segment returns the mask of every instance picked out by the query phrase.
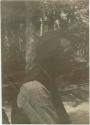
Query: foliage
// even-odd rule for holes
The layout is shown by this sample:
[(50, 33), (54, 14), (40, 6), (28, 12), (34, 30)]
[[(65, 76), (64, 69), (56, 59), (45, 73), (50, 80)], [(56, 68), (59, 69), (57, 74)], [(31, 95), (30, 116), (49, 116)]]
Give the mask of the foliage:
[[(63, 2), (62, 0), (58, 1), (54, 1), (48, 0), (48, 1), (44, 0), (44, 1), (35, 2), (31, 1), (31, 2), (28, 1), (23, 3), (23, 2), (19, 3), (17, 7), (17, 2), (11, 2), (11, 6), (10, 7), (10, 2), (5, 4), (2, 3), (2, 57), (3, 73), (7, 74), (2, 76), (6, 77), (11, 76), (15, 76), (15, 74), (17, 74), (16, 78), (22, 73), (20, 72), (25, 72), (25, 68), (30, 62), (31, 57), (34, 58), (31, 56), (35, 56), (35, 54), (31, 54), (36, 52), (32, 49), (34, 51), (32, 52), (30, 48), (31, 48), (35, 48), (37, 41), (44, 38), (47, 39), (43, 36), (50, 33), (51, 32), (56, 32), (60, 33), (65, 32), (65, 33), (69, 32), (75, 38), (73, 42), (72, 40), (73, 52), (73, 56), (77, 63), (78, 64), (80, 64), (81, 68), (79, 71), (83, 69), (87, 69), (84, 72), (84, 74), (88, 75), (88, 73), (86, 74), (88, 67), (88, 55), (89, 51), (88, 44), (88, 31), (89, 23), (88, 12), (89, 8), (88, 5), (88, 1), (84, 0), (80, 1), (78, 0), (74, 1), (74, 0), (71, 2), (70, 0)], [(77, 70), (79, 66), (77, 64), (74, 68), (77, 74), (78, 70)], [(28, 64), (26, 61), (26, 57), (28, 57)], [(4, 13), (4, 11), (6, 7), (6, 11)], [(31, 43), (30, 45), (26, 43)], [(27, 49), (26, 45), (27, 46), (29, 47)], [(75, 78), (73, 81), (76, 80)], [(72, 77), (72, 76), (73, 75), (69, 76)], [(29, 51), (30, 53), (27, 52)], [(21, 77), (22, 79), (22, 74)]]

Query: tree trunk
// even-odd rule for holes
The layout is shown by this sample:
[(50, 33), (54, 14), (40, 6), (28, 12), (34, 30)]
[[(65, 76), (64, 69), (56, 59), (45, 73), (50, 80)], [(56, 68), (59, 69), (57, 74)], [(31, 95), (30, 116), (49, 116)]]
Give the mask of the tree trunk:
[(39, 19), (40, 15), (40, 11), (39, 6), (40, 8), (40, 3), (39, 1), (35, 2), (37, 1), (27, 1), (25, 2), (26, 10), (26, 73), (27, 73), (31, 70), (34, 65), (35, 52), (34, 47), (35, 49), (36, 38), (39, 34), (40, 36), (40, 28), (38, 28), (40, 24)]

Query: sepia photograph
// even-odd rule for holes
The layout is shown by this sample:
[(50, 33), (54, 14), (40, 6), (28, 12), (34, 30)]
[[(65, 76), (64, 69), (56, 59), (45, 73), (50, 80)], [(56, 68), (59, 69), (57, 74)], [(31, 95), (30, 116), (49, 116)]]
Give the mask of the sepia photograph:
[(89, 124), (89, 0), (0, 0), (1, 10), (1, 72), (2, 108), (2, 124)]

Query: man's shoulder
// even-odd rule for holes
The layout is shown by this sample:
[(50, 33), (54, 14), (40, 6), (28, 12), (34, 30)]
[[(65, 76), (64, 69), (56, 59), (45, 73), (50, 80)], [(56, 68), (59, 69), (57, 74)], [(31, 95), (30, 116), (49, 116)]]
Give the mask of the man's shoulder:
[(28, 104), (30, 99), (31, 102), (35, 101), (35, 103), (38, 98), (39, 96), (40, 98), (41, 92), (43, 95), (43, 86), (40, 82), (36, 81), (30, 81), (25, 83), (21, 86), (20, 91), (18, 95), (18, 101), (17, 102), (20, 108), (21, 105), (24, 105), (25, 102), (28, 102)]
[(27, 82), (22, 85), (21, 90), (22, 91), (26, 93), (28, 95), (29, 94), (33, 95), (31, 94), (50, 94), (49, 90), (40, 82), (36, 80), (28, 82)]
[(34, 80), (35, 81), (30, 81), (23, 84), (21, 88), (25, 88), (27, 90), (34, 90), (38, 88), (43, 88), (45, 86), (43, 84), (38, 81)]

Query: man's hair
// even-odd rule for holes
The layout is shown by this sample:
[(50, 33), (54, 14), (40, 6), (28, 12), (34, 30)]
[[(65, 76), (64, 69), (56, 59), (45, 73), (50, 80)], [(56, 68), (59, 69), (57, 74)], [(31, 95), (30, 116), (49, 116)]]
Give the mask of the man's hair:
[[(69, 46), (69, 47), (71, 46), (71, 42), (73, 39), (73, 37), (70, 37), (70, 34), (58, 32), (51, 32), (46, 34), (37, 42), (36, 47), (36, 60), (35, 62), (42, 66), (50, 73), (57, 75), (59, 73), (64, 73), (70, 70), (70, 61), (69, 63), (72, 54), (71, 49), (73, 47), (69, 48), (70, 49), (66, 52), (64, 52), (65, 47), (64, 49), (63, 46), (61, 44), (61, 40), (62, 38), (66, 39), (66, 43), (68, 41), (70, 41)], [(67, 46), (66, 47), (67, 49)]]

